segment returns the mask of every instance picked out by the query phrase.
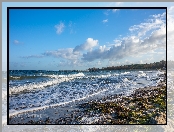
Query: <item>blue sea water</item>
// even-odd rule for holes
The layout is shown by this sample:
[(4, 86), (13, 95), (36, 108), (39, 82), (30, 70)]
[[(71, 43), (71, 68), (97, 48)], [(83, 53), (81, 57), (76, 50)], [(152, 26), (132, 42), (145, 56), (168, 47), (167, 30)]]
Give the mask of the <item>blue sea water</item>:
[(9, 80), (8, 87), (9, 93), (9, 114), (12, 115), (20, 113), (20, 112), (37, 110), (38, 109), (43, 109), (50, 106), (56, 106), (69, 103), (74, 101), (78, 101), (92, 99), (97, 96), (99, 98), (106, 96), (109, 96), (113, 94), (120, 94), (128, 95), (132, 93), (135, 89), (139, 88), (143, 88), (149, 86), (156, 86), (159, 81), (164, 79), (158, 76), (163, 73), (157, 70), (147, 71), (140, 71), (136, 70), (132, 71), (98, 71), (94, 72), (84, 71), (56, 71), (34, 70), (10, 70), (9, 73)]

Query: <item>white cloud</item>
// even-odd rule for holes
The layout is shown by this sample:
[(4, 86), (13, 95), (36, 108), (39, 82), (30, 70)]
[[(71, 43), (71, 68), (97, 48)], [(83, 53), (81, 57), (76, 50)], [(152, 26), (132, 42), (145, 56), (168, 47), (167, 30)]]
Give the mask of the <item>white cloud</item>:
[[(146, 54), (150, 55), (155, 53), (159, 55), (163, 52), (166, 47), (166, 29), (165, 22), (164, 17), (165, 19), (164, 13), (162, 14), (158, 14), (153, 16), (145, 22), (138, 25), (134, 25), (129, 28), (131, 32), (130, 33), (127, 37), (122, 37), (121, 35), (118, 39), (117, 37), (114, 41), (114, 44), (110, 45), (106, 45), (100, 46), (98, 40), (94, 40), (93, 38), (88, 38), (85, 43), (79, 45), (74, 48), (60, 49), (52, 51), (47, 51), (42, 54), (44, 56), (50, 56), (63, 59), (67, 61), (62, 61), (57, 65), (66, 66), (78, 66), (91, 65), (93, 60), (97, 60), (95, 64), (96, 65), (101, 65), (101, 63), (105, 60), (109, 60), (108, 64), (111, 65), (117, 64), (113, 62), (115, 62), (124, 58), (129, 57), (135, 57)], [(34, 57), (38, 57), (39, 59), (39, 56), (28, 56), (28, 58)], [(132, 62), (125, 61), (126, 65), (127, 64)], [(72, 27), (71, 23), (70, 21), (69, 27)], [(162, 52), (161, 52), (157, 49), (161, 48)], [(83, 51), (87, 51), (86, 53), (82, 54)], [(143, 60), (144, 63), (147, 60)], [(88, 61), (85, 64), (84, 61)], [(132, 32), (134, 35), (131, 34)]]
[(63, 31), (65, 27), (64, 23), (60, 22), (60, 24), (55, 25), (56, 31), (57, 34), (61, 34)]
[(75, 47), (73, 51), (75, 52), (78, 51), (88, 50), (92, 50), (94, 47), (98, 46), (98, 40), (94, 40), (93, 38), (88, 38), (84, 44), (79, 45)]
[(109, 51), (108, 48), (106, 48), (105, 44), (104, 46), (100, 46), (99, 48), (92, 51), (90, 51), (85, 54), (83, 54), (83, 59), (82, 57), (83, 60), (92, 61), (96, 59), (104, 59), (105, 57), (106, 55), (107, 57), (107, 51)]
[(101, 22), (106, 23), (108, 22), (108, 19), (106, 19)]
[(69, 48), (65, 49), (60, 49), (53, 51), (47, 51), (43, 53), (43, 55), (48, 56), (52, 56), (57, 58), (61, 58), (71, 60), (76, 60), (82, 55), (78, 52), (73, 52), (73, 48)]
[(152, 17), (156, 18), (156, 19), (161, 17), (161, 14), (154, 14), (156, 15), (152, 15)]
[(144, 36), (150, 31), (156, 30), (162, 28), (160, 27), (165, 27), (166, 24), (165, 19), (165, 13), (162, 14), (152, 15), (152, 18), (147, 20), (147, 22), (142, 23), (138, 25), (131, 26), (129, 29), (132, 33), (135, 32), (137, 33), (138, 31), (138, 35), (139, 37)]
[(161, 41), (164, 42), (164, 43), (159, 43), (157, 46), (157, 41), (156, 39), (159, 39), (159, 40), (158, 41), (162, 40), (166, 37), (160, 39), (159, 38), (159, 36), (156, 37), (156, 38), (152, 36), (148, 38), (146, 38), (142, 43), (138, 37), (134, 36), (130, 36), (128, 37), (122, 38), (121, 43), (121, 45), (116, 45), (110, 48), (104, 46), (99, 48), (93, 51), (87, 53), (83, 55), (83, 60), (92, 61), (96, 59), (114, 59), (118, 60), (128, 56), (134, 56), (138, 54), (147, 53), (147, 51), (155, 50), (156, 49), (160, 47), (165, 48), (165, 41)]
[(154, 19), (149, 19), (147, 22), (132, 26), (130, 31), (137, 35), (130, 35), (126, 37), (123, 37), (119, 39), (113, 40), (115, 41), (115, 45), (111, 47), (101, 46), (99, 48), (92, 51), (90, 51), (84, 54), (82, 59), (86, 61), (93, 61), (97, 59), (102, 59), (100, 60), (107, 59), (113, 60), (111, 59), (117, 60), (124, 59), (122, 58), (133, 56), (131, 57), (136, 57), (137, 55), (150, 53), (152, 50), (163, 49), (163, 51), (166, 47), (166, 31), (165, 20), (163, 20), (164, 16), (162, 13), (157, 19), (153, 18)]

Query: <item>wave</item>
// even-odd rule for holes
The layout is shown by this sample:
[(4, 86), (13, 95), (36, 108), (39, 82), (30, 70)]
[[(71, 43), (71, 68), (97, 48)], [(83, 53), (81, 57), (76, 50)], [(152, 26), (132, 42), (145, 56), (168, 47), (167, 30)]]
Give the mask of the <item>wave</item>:
[(121, 73), (121, 75), (131, 74), (129, 73), (131, 72), (123, 72), (125, 73)]
[(139, 79), (140, 78), (143, 77), (147, 77), (147, 74), (143, 72), (140, 74), (138, 74)]
[(10, 75), (9, 80), (20, 80), (33, 79), (45, 77), (47, 76), (38, 76), (32, 75), (34, 76), (11, 76)]
[(83, 77), (85, 76), (84, 73), (76, 73), (78, 74), (74, 74), (62, 75), (42, 75), (45, 76), (52, 78), (70, 78)]
[(30, 108), (19, 110), (15, 110), (13, 109), (9, 110), (9, 117), (14, 116), (19, 114), (23, 114), (23, 113), (35, 111), (39, 110), (43, 110), (48, 108), (52, 108), (53, 107), (66, 105), (66, 104), (78, 102), (89, 98), (90, 100), (91, 98), (92, 97), (98, 95), (99, 95), (104, 92), (108, 90), (107, 89), (103, 89), (103, 90), (97, 92), (90, 95), (89, 95), (79, 98), (64, 102), (62, 102), (54, 104), (42, 106), (38, 107)]
[[(30, 111), (34, 110), (47, 108), (47, 106), (56, 106), (66, 104), (71, 102), (80, 100), (85, 99), (89, 97), (102, 93), (102, 96), (109, 95), (114, 93), (123, 92), (125, 93), (130, 92), (135, 89), (138, 88), (144, 87), (148, 85), (152, 85), (156, 84), (156, 79), (153, 81), (149, 81), (152, 79), (153, 75), (148, 76), (148, 80), (145, 79), (147, 78), (139, 78), (137, 77), (137, 73), (131, 72), (128, 73), (125, 74), (127, 75), (121, 74), (123, 75), (119, 74), (95, 75), (85, 75), (82, 73), (66, 75), (45, 75), (52, 79), (45, 82), (30, 83), (28, 83), (24, 85), (14, 86), (9, 89), (10, 93), (10, 94), (14, 94), (22, 92), (28, 90), (28, 91), (38, 89), (40, 89), (36, 92), (30, 92), (16, 96), (11, 96), (11, 103), (10, 108), (11, 108), (10, 112), (12, 113)], [(62, 84), (61, 85), (53, 86), (54, 87), (44, 88), (51, 85), (53, 85), (58, 84), (60, 83)], [(66, 81), (68, 81), (63, 83), (60, 82)], [(141, 72), (142, 75), (145, 72)], [(106, 92), (103, 95), (102, 92)], [(70, 80), (73, 79), (75, 80)]]
[(9, 95), (13, 94), (17, 94), (22, 92), (25, 91), (25, 92), (28, 91), (40, 89), (44, 89), (46, 87), (55, 85), (65, 81), (67, 81), (77, 78), (86, 76), (82, 73), (77, 73), (79, 74), (67, 75), (45, 75), (48, 76), (51, 78), (55, 78), (53, 80), (47, 81), (36, 83), (31, 83), (22, 85), (14, 86), (10, 87), (9, 91)]

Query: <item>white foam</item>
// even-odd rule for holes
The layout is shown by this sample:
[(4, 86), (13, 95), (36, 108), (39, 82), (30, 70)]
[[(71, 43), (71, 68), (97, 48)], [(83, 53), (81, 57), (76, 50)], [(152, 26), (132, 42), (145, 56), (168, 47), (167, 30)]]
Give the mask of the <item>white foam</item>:
[(98, 92), (94, 93), (90, 95), (87, 95), (81, 98), (77, 98), (72, 100), (67, 101), (69, 100), (65, 101), (67, 102), (62, 102), (54, 104), (41, 106), (42, 107), (29, 108), (21, 110), (15, 110), (13, 109), (9, 110), (9, 114), (10, 112), (9, 116), (13, 116), (18, 114), (25, 113), (27, 112), (40, 110), (52, 107), (64, 105), (68, 104), (72, 102), (83, 100), (94, 96), (96, 95), (100, 95), (99, 94), (104, 92), (108, 90), (107, 89), (103, 89), (105, 90), (102, 90)]
[(125, 73), (121, 73), (121, 75), (125, 75), (131, 73), (129, 72), (123, 72)]
[[(16, 96), (11, 98), (11, 107), (10, 114), (16, 114), (26, 112), (43, 109), (50, 107), (62, 105), (75, 101), (78, 101), (89, 98), (94, 98), (97, 96), (101, 96), (101, 97), (109, 94), (116, 93), (124, 92), (126, 94), (130, 93), (133, 90), (137, 88), (144, 87), (144, 84), (138, 84), (136, 79), (137, 77), (132, 74), (134, 76), (131, 76), (136, 78), (134, 79), (129, 80), (129, 77), (125, 79), (125, 75), (115, 76), (113, 74), (92, 76), (89, 75), (89, 77), (95, 77), (93, 78), (85, 79), (85, 83), (83, 83), (84, 79), (70, 81), (64, 84), (58, 85), (54, 87), (50, 87), (45, 89), (43, 89), (36, 93), (30, 93), (20, 94), (20, 95), (16, 97)], [(57, 80), (67, 79), (68, 75), (64, 76), (61, 79), (59, 75), (52, 75), (54, 81)], [(78, 77), (82, 78), (86, 78), (83, 73), (78, 75), (69, 75), (69, 78), (78, 78)], [(150, 83), (147, 84), (149, 85), (156, 85), (156, 81), (152, 82), (147, 81), (145, 78), (139, 78), (140, 82), (144, 80), (145, 80)], [(104, 76), (104, 78), (109, 77), (109, 79), (105, 80), (106, 79), (102, 80), (96, 78), (103, 78)], [(22, 109), (17, 111), (11, 109), (15, 109), (17, 108)], [(136, 75), (139, 73), (135, 71)], [(113, 80), (120, 80), (118, 81), (111, 81)], [(142, 75), (145, 72), (141, 72)], [(151, 78), (151, 74), (150, 77), (148, 78)], [(105, 82), (108, 81), (107, 83)]]
[(19, 79), (21, 77), (9, 76), (15, 79)]
[(143, 72), (139, 71), (140, 72), (142, 73), (137, 75), (139, 76), (137, 77), (146, 77), (147, 76), (146, 73), (145, 73), (142, 71)]
[(157, 75), (160, 75), (165, 73), (166, 72), (160, 71), (158, 69)]
[(123, 82), (131, 82), (126, 78), (125, 79), (124, 77)]
[(148, 73), (152, 73), (154, 71), (145, 71)]
[(108, 75), (102, 75), (90, 76), (92, 79), (92, 77), (95, 78), (105, 78), (117, 76), (120, 74), (112, 74), (114, 75), (110, 74), (106, 74)]
[(10, 95), (14, 93), (16, 94), (17, 93), (21, 92), (25, 90), (30, 91), (36, 89), (42, 89), (48, 86), (50, 86), (58, 84), (62, 82), (71, 80), (78, 77), (81, 77), (86, 76), (82, 73), (77, 73), (79, 74), (69, 75), (48, 75), (49, 77), (54, 78), (56, 79), (50, 81), (38, 83), (26, 84), (25, 84), (21, 86), (14, 86), (9, 89), (9, 93)]
[(44, 75), (42, 76), (47, 76), (51, 78), (73, 78), (78, 77), (82, 77), (86, 76), (82, 73), (78, 73), (76, 74), (61, 75)]

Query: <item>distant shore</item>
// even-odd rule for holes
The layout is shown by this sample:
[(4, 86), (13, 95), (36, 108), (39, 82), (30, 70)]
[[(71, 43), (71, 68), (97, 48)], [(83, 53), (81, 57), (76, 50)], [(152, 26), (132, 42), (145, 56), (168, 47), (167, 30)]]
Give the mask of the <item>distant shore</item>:
[(155, 87), (147, 87), (138, 89), (134, 91), (135, 92), (128, 96), (117, 95), (111, 96), (107, 96), (100, 99), (92, 100), (88, 101), (74, 102), (67, 104), (69, 105), (50, 107), (45, 109), (24, 113), (19, 114), (14, 116), (11, 116), (9, 120), (9, 124), (166, 124), (166, 72), (163, 76), (165, 80), (161, 82)]

